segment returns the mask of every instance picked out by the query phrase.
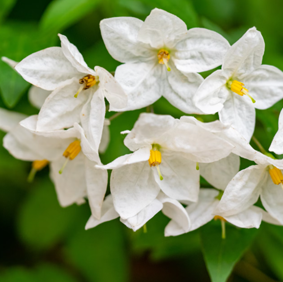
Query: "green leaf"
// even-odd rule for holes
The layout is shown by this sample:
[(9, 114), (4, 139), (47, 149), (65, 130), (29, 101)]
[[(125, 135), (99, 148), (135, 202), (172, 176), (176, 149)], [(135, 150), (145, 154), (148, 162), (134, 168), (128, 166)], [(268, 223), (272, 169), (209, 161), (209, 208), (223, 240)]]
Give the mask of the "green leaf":
[(257, 233), (257, 229), (241, 229), (226, 223), (226, 239), (221, 239), (221, 225), (219, 221), (213, 221), (201, 228), (201, 240), (204, 257), (212, 282), (225, 282), (228, 277), (232, 271), (235, 264), (241, 257), (248, 247), (249, 247)]
[[(74, 217), (79, 211), (79, 207), (75, 206), (68, 207), (63, 209), (59, 204), (56, 195), (54, 187), (49, 180), (43, 181), (41, 181), (34, 184), (30, 193), (23, 203), (20, 209), (18, 219), (18, 230), (22, 240), (31, 247), (35, 249), (46, 249), (51, 247), (66, 235), (72, 223)], [(34, 182), (38, 181), (37, 177)]]
[(76, 265), (90, 282), (123, 282), (128, 281), (128, 266), (122, 230), (123, 226), (118, 220), (107, 222), (92, 229), (85, 231), (84, 228), (84, 224), (81, 219), (78, 223), (78, 232), (72, 236), (67, 243), (66, 256), (69, 259)]
[(16, 0), (1, 0), (0, 18), (0, 23), (2, 22), (5, 17), (10, 11), (13, 7), (16, 2)]
[(82, 18), (95, 9), (101, 0), (79, 0), (81, 1), (73, 0), (53, 0), (46, 9), (44, 14), (41, 19), (40, 26), (43, 31), (49, 30), (58, 31), (62, 30), (75, 23)]

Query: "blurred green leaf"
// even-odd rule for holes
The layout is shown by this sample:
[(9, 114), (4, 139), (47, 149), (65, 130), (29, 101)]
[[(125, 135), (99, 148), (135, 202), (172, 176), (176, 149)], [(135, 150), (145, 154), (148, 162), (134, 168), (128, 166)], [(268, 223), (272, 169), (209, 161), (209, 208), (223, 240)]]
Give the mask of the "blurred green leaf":
[(19, 211), (18, 220), (18, 230), (22, 240), (24, 242), (34, 249), (44, 249), (52, 247), (56, 243), (66, 234), (70, 227), (76, 213), (79, 213), (79, 207), (73, 206), (64, 209), (59, 205), (54, 188), (49, 180), (41, 181), (34, 184), (33, 189), (23, 203)]
[(79, 0), (81, 1), (73, 0), (53, 0), (49, 5), (45, 11), (40, 23), (40, 26), (43, 31), (52, 30), (57, 32), (64, 29), (78, 21), (89, 13), (95, 9), (101, 0)]
[(250, 245), (255, 237), (257, 233), (257, 229), (241, 229), (226, 223), (226, 239), (221, 239), (221, 226), (219, 221), (213, 221), (201, 228), (201, 238), (202, 248), (205, 260), (212, 282), (225, 282), (232, 270), (235, 264), (241, 257), (246, 250)]
[(67, 243), (66, 256), (70, 260), (78, 267), (88, 280), (86, 281), (103, 282), (124, 282), (128, 281), (128, 268), (126, 252), (122, 230), (123, 226), (118, 220), (107, 222), (92, 229), (85, 231), (84, 228), (84, 224), (80, 218), (78, 226), (78, 232), (72, 236)]
[(16, 2), (16, 0), (1, 0), (1, 1), (0, 5), (1, 3), (0, 16), (0, 23), (2, 22), (5, 17), (13, 7)]

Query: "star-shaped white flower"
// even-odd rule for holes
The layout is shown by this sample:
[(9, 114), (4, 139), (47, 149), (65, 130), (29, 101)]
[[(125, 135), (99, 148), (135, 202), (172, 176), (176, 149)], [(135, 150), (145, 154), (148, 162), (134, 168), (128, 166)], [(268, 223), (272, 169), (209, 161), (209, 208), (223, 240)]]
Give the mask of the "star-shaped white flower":
[(203, 113), (212, 114), (218, 112), (220, 120), (224, 123), (232, 124), (245, 138), (248, 143), (254, 131), (255, 123), (255, 108), (260, 109), (266, 109), (270, 107), (279, 100), (283, 98), (283, 73), (275, 67), (267, 65), (261, 65), (264, 52), (264, 41), (261, 33), (254, 28), (251, 28), (232, 46), (225, 56), (222, 69), (216, 71), (206, 78), (199, 88), (194, 97), (195, 104)]
[[(148, 205), (135, 215), (127, 219), (120, 218), (120, 221), (130, 228), (134, 231), (136, 231), (146, 224), (147, 222), (161, 210), (167, 216), (176, 224), (165, 227), (165, 236), (172, 236), (179, 235), (180, 231), (184, 233), (189, 231), (191, 225), (190, 220), (184, 207), (176, 200), (167, 197), (164, 193), (160, 192), (156, 198)], [(102, 206), (102, 215), (100, 221), (91, 216), (87, 223), (85, 228), (88, 229), (92, 228), (104, 222), (112, 220), (119, 217), (119, 215), (114, 208), (113, 199), (112, 195), (108, 195), (105, 200)]]
[(95, 67), (94, 71), (87, 66), (77, 48), (72, 44), (68, 40), (64, 35), (59, 35), (61, 40), (61, 47), (54, 47), (48, 48), (30, 55), (17, 64), (15, 68), (26, 80), (34, 85), (46, 90), (54, 90), (46, 99), (40, 111), (36, 129), (39, 131), (47, 131), (71, 127), (76, 122), (81, 122), (88, 138), (96, 150), (98, 150), (104, 123), (105, 109), (104, 97), (106, 97), (110, 104), (110, 111), (112, 108), (123, 109), (127, 104), (127, 97), (123, 90), (110, 73), (100, 67)]
[(215, 161), (227, 156), (231, 151), (233, 146), (215, 135), (193, 124), (181, 123), (170, 116), (164, 116), (142, 113), (131, 132), (126, 137), (124, 143), (133, 153), (118, 158), (111, 163), (102, 167), (105, 169), (113, 169), (111, 179), (111, 191), (116, 211), (120, 214), (121, 218), (126, 219), (135, 215), (152, 202), (161, 190), (170, 198), (178, 200), (184, 200), (197, 201), (199, 186), (199, 172), (196, 168), (196, 162), (210, 162)]
[(100, 24), (102, 36), (105, 44), (112, 57), (118, 61), (125, 63), (116, 69), (115, 76), (117, 80), (128, 94), (129, 101), (126, 110), (131, 110), (141, 108), (150, 105), (163, 96), (174, 106), (187, 113), (197, 113), (201, 112), (194, 106), (192, 99), (193, 95), (204, 78), (196, 73), (212, 69), (222, 64), (222, 60), (230, 45), (222, 36), (215, 32), (201, 28), (193, 28), (188, 31), (185, 23), (180, 19), (174, 15), (159, 9), (153, 9), (144, 22), (138, 19), (131, 17), (122, 17), (106, 19), (102, 20)]
[[(74, 127), (67, 130), (62, 130), (42, 132), (36, 131), (37, 116), (32, 116), (20, 122), (18, 125), (9, 128), (9, 132), (4, 138), (4, 147), (16, 158), (28, 161), (33, 161), (33, 172), (41, 169), (49, 163), (51, 171), (50, 175), (55, 185), (59, 201), (62, 206), (67, 206), (73, 203), (80, 202), (84, 197), (88, 197), (93, 216), (100, 219), (100, 213), (101, 207), (107, 186), (107, 173), (101, 169), (95, 168), (95, 164), (101, 164), (98, 154), (93, 150), (85, 136), (84, 132), (80, 125), (74, 123)], [(11, 113), (5, 115), (7, 121)]]

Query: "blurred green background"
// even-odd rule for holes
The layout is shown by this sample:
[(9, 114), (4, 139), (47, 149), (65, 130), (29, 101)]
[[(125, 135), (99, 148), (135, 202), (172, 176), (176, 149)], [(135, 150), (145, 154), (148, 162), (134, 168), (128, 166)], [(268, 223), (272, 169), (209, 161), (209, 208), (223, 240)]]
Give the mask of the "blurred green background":
[[(124, 282), (211, 281), (216, 282), (227, 281), (283, 281), (283, 228), (262, 223), (260, 230), (241, 230), (227, 224), (227, 240), (221, 240), (221, 231), (220, 222), (212, 222), (196, 231), (177, 237), (164, 238), (164, 228), (169, 220), (160, 213), (147, 223), (147, 234), (141, 230), (134, 232), (128, 229), (117, 220), (103, 224), (94, 229), (85, 231), (84, 226), (90, 215), (90, 211), (87, 205), (61, 208), (58, 203), (53, 185), (49, 179), (47, 168), (37, 174), (33, 183), (29, 184), (26, 180), (32, 164), (14, 159), (4, 148), (0, 147), (0, 282), (32, 282), (36, 281), (69, 282)], [(0, 0), (0, 56), (6, 56), (17, 61), (34, 52), (50, 46), (59, 46), (58, 32), (66, 35), (72, 43), (78, 47), (90, 67), (101, 66), (112, 72), (120, 64), (108, 54), (100, 35), (99, 22), (105, 18), (119, 16), (132, 16), (144, 20), (154, 7), (161, 8), (178, 16), (185, 21), (188, 27), (204, 27), (221, 33), (232, 44), (241, 37), (248, 28), (255, 26), (262, 32), (266, 45), (264, 63), (274, 65), (283, 71), (283, 0), (275, 0), (110, 0)], [(37, 114), (38, 110), (29, 104), (27, 94), (30, 85), (1, 60), (0, 65), (0, 106), (9, 109), (27, 114)], [(111, 142), (105, 154), (101, 155), (102, 162), (107, 163), (119, 156), (128, 152), (123, 143), (122, 130), (131, 129), (139, 114), (142, 110), (125, 113), (111, 123)], [(255, 135), (267, 150), (278, 127), (278, 115), (283, 106), (282, 100), (268, 110), (257, 112), (257, 122)], [(163, 98), (153, 105), (155, 113), (172, 115), (177, 118), (184, 114), (172, 106)], [(218, 116), (202, 116), (203, 121), (213, 121)], [(242, 159), (241, 168), (246, 167), (252, 163)], [(203, 179), (202, 187), (211, 187)], [(0, 131), (1, 139), (6, 134)], [(204, 77), (212, 72), (205, 72)]]

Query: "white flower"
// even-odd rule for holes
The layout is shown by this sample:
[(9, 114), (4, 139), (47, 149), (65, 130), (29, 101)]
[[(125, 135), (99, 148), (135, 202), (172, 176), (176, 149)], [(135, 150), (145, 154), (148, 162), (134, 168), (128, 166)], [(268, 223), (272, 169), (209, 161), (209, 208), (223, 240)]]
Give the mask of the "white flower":
[(18, 125), (20, 121), (26, 118), (27, 118), (27, 116), (23, 114), (11, 111), (5, 110), (7, 109), (0, 108), (0, 130), (4, 131), (5, 132), (9, 132)]
[(215, 161), (227, 156), (231, 151), (233, 146), (223, 140), (201, 128), (192, 124), (182, 123), (170, 116), (162, 116), (142, 113), (140, 116), (133, 129), (125, 139), (124, 143), (133, 153), (118, 158), (108, 165), (102, 167), (106, 169), (113, 169), (111, 177), (111, 188), (115, 209), (124, 220), (135, 215), (152, 202), (157, 196), (161, 190), (170, 198), (178, 200), (184, 200), (197, 201), (199, 186), (199, 172), (196, 168), (196, 162), (208, 162)]
[(107, 71), (99, 67), (95, 67), (95, 71), (89, 68), (84, 61), (82, 56), (74, 45), (70, 43), (65, 36), (59, 34), (62, 47), (54, 47), (48, 48), (30, 55), (17, 64), (15, 68), (26, 80), (36, 86), (46, 90), (54, 90), (47, 98), (42, 106), (38, 117), (37, 128), (38, 131), (44, 131), (67, 128), (72, 126), (76, 122), (81, 122), (88, 138), (96, 150), (98, 150), (102, 132), (105, 112), (104, 96), (107, 98), (110, 104), (110, 111), (113, 108), (122, 108), (126, 106), (127, 102), (127, 97), (121, 87)]
[(249, 142), (254, 130), (255, 124), (255, 108), (260, 109), (267, 109), (283, 97), (283, 73), (278, 69), (272, 66), (266, 65), (261, 65), (264, 51), (264, 42), (261, 33), (254, 28), (250, 28), (244, 35), (244, 36), (235, 43), (226, 54), (221, 70), (218, 70), (205, 79), (194, 96), (194, 101), (196, 106), (205, 113), (210, 114), (218, 112), (220, 120), (224, 123), (232, 124), (245, 138)]
[(269, 151), (272, 151), (276, 153), (277, 154), (283, 154), (283, 110), (281, 110), (279, 118), (279, 126), (278, 131), (274, 137), (269, 149)]
[(188, 31), (184, 22), (176, 16), (162, 10), (154, 9), (144, 22), (138, 19), (131, 17), (122, 17), (106, 19), (102, 20), (100, 24), (102, 36), (106, 46), (113, 58), (125, 64), (121, 65), (116, 69), (115, 77), (128, 94), (129, 101), (126, 110), (131, 110), (144, 107), (153, 103), (162, 96), (163, 96), (174, 106), (187, 113), (195, 113), (200, 112), (194, 105), (192, 101), (193, 95), (203, 79), (197, 72), (200, 72), (215, 68), (221, 64), (224, 56), (229, 47), (229, 43), (220, 35), (215, 32), (200, 28), (193, 28)]
[(59, 201), (62, 206), (66, 206), (76, 202), (81, 202), (81, 199), (88, 196), (93, 216), (99, 218), (102, 203), (107, 186), (107, 173), (100, 169), (95, 168), (95, 164), (100, 164), (99, 158), (96, 152), (93, 150), (85, 136), (83, 129), (76, 123), (72, 129), (42, 132), (36, 131), (37, 116), (32, 116), (22, 121), (18, 126), (12, 128), (4, 138), (4, 147), (15, 157), (22, 160), (33, 161), (33, 172), (41, 169), (49, 163), (51, 171), (50, 175), (55, 185)]
[[(172, 219), (172, 223), (165, 227), (165, 236), (172, 236), (179, 235), (180, 232), (184, 233), (189, 231), (191, 224), (189, 218), (185, 209), (179, 202), (166, 196), (162, 191), (151, 203), (144, 208), (137, 214), (129, 218), (124, 220), (120, 217), (120, 221), (130, 228), (134, 231), (136, 231), (146, 224), (149, 220), (161, 210), (167, 216)], [(91, 216), (87, 223), (85, 228), (88, 229), (92, 228), (102, 223), (119, 217), (119, 214), (115, 210), (113, 203), (113, 199), (112, 195), (108, 195), (105, 200), (102, 206), (102, 215), (100, 221)]]

